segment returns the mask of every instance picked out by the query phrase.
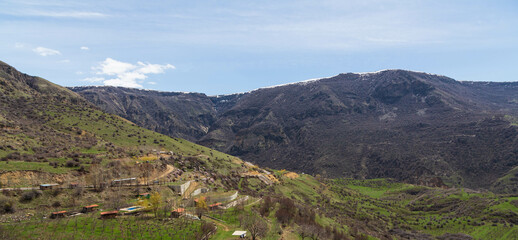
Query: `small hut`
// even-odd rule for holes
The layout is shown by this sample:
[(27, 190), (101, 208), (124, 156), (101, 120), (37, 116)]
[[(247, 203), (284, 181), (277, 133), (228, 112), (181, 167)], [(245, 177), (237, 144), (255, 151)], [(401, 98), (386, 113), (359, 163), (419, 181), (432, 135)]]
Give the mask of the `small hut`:
[(184, 214), (185, 213), (185, 209), (183, 208), (178, 208), (174, 210), (171, 213), (171, 217), (174, 218), (178, 218)]
[(215, 203), (208, 206), (210, 210), (214, 210), (219, 209), (222, 204), (223, 203), (217, 202), (219, 203)]
[(245, 238), (246, 236), (247, 231), (236, 231), (231, 235), (234, 236), (239, 236), (241, 238)]
[(50, 190), (55, 188), (60, 185), (58, 184), (40, 184), (40, 190)]
[(61, 218), (65, 217), (66, 211), (60, 211), (56, 212), (52, 212), (50, 218), (53, 219), (57, 218)]
[(118, 179), (114, 180), (111, 182), (111, 186), (117, 186), (130, 185), (137, 184), (137, 179), (135, 178), (127, 178), (123, 179)]
[(84, 213), (92, 212), (96, 209), (95, 208), (99, 207), (99, 205), (95, 204), (86, 206), (83, 207), (81, 212)]
[(116, 211), (108, 211), (99, 213), (101, 214), (101, 219), (112, 219), (117, 217), (118, 213), (118, 211), (114, 210)]

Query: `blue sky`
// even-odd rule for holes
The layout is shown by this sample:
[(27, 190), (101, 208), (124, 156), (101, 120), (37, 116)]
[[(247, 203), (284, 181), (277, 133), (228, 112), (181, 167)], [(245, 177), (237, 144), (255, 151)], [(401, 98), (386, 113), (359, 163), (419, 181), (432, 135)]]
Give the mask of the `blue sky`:
[(39, 76), (64, 86), (99, 85), (117, 85), (167, 91), (203, 92), (210, 95), (243, 92), (262, 87), (334, 75), (345, 72), (365, 72), (397, 68), (441, 74), (460, 80), (485, 81), (517, 81), (518, 57), (518, 1), (443, 1), (439, 0), (379, 1), (374, 0), (330, 1), (241, 1), (79, 1), (74, 3), (70, 1), (2, 0), (0, 6), (0, 59), (26, 73)]

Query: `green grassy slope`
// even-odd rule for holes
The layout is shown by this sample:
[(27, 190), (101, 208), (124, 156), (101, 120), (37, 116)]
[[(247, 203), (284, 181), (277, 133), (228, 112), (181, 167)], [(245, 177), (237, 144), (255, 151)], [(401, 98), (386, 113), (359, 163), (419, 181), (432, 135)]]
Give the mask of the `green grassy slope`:
[[(79, 167), (64, 168), (65, 163), (76, 159), (83, 166), (88, 167), (90, 163), (100, 160), (115, 159), (145, 156), (155, 151), (173, 151), (176, 155), (187, 156), (195, 156), (206, 155), (215, 159), (234, 159), (230, 156), (195, 144), (182, 139), (174, 139), (158, 133), (138, 127), (134, 124), (120, 117), (102, 112), (75, 93), (67, 89), (40, 78), (24, 74), (0, 61), (0, 157), (4, 161), (24, 161), (25, 163), (15, 163), (0, 169), (4, 171), (23, 170), (37, 170), (55, 173), (62, 173), (79, 169)], [(57, 163), (56, 168), (50, 169), (44, 164)]]

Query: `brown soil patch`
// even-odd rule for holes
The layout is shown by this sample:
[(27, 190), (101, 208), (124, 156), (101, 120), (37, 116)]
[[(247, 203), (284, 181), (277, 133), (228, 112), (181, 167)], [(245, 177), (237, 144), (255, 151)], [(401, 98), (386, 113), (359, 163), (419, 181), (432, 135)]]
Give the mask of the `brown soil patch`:
[(44, 172), (34, 171), (12, 171), (8, 172), (0, 173), (0, 181), (7, 187), (17, 186), (21, 185), (26, 186), (37, 186), (43, 183), (55, 183), (62, 184), (69, 180), (73, 179), (72, 175), (68, 174), (56, 174)]

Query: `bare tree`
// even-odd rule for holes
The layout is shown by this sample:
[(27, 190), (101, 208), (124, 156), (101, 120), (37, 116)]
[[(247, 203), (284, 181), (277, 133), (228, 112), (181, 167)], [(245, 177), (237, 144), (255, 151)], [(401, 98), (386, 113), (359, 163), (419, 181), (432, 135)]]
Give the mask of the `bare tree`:
[(174, 201), (175, 200), (168, 200), (167, 202), (166, 200), (162, 206), (162, 214), (161, 218), (167, 218), (168, 214), (170, 214), (173, 209), (175, 209), (176, 205)]
[(200, 240), (202, 240), (209, 239), (210, 235), (217, 229), (214, 223), (210, 222), (202, 221), (200, 227), (199, 231), (196, 233), (195, 234), (195, 239)]
[(250, 232), (250, 236), (251, 236), (253, 240), (257, 239), (259, 237), (263, 237), (267, 234), (268, 227), (267, 223), (260, 217), (252, 213), (242, 215), (241, 220), (241, 225)]
[(90, 173), (87, 180), (91, 183), (96, 191), (100, 191), (104, 190), (107, 178), (108, 177), (106, 173), (103, 169), (99, 164), (95, 164), (90, 167)]

